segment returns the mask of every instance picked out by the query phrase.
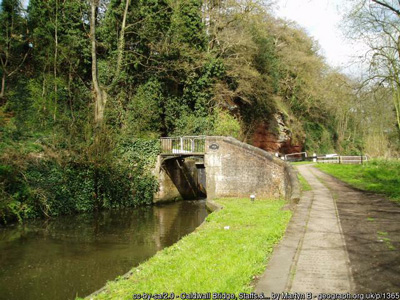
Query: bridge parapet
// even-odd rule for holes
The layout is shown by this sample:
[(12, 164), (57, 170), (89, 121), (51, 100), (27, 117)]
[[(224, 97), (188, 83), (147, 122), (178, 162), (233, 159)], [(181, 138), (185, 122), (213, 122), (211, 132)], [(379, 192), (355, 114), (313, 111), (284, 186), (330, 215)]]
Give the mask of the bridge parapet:
[[(290, 165), (270, 153), (263, 150), (239, 141), (231, 137), (215, 136), (200, 136), (196, 137), (183, 137), (161, 138), (162, 151), (158, 161), (159, 165), (157, 173), (159, 177), (160, 189), (155, 202), (166, 201), (175, 197), (187, 198), (178, 188), (184, 191), (194, 189), (184, 185), (194, 186), (200, 183), (204, 188), (208, 199), (227, 197), (248, 197), (255, 194), (258, 199), (286, 197), (292, 204), (299, 200), (299, 192), (297, 178)], [(198, 172), (182, 172), (185, 170), (194, 170)], [(173, 176), (181, 172), (181, 176)], [(192, 182), (189, 177), (196, 179)]]
[(161, 155), (186, 155), (188, 154), (193, 155), (205, 155), (205, 144), (206, 136), (183, 136), (181, 137), (165, 137), (161, 138)]

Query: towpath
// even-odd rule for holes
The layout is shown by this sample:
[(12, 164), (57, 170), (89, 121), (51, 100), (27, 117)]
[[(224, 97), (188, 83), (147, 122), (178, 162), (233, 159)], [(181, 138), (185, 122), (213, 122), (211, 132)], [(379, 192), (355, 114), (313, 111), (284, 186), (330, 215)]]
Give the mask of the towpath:
[(314, 297), (322, 293), (341, 293), (400, 292), (400, 225), (398, 219), (400, 212), (400, 205), (392, 202), (381, 195), (360, 191), (322, 172), (310, 165), (297, 166), (299, 171), (312, 187), (312, 191), (304, 192), (288, 227), (284, 238), (275, 250), (265, 272), (256, 285), (255, 292), (265, 292), (267, 297), (272, 293), (290, 292), (295, 293), (312, 293)]
[[(299, 166), (299, 171), (312, 187), (312, 191), (303, 195), (283, 240), (275, 252), (268, 267), (267, 271), (258, 283), (257, 292), (278, 293), (285, 291), (317, 294), (322, 292), (339, 293), (345, 293), (352, 290), (352, 279), (346, 247), (335, 202), (329, 190), (315, 175), (313, 170), (307, 165)], [(273, 276), (277, 271), (278, 277)]]

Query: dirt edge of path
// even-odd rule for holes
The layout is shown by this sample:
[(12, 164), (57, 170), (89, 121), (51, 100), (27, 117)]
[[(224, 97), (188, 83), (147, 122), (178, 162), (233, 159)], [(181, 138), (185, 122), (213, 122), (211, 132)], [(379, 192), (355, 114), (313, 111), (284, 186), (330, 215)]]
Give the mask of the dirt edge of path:
[(319, 177), (330, 190), (336, 202), (343, 233), (344, 235), (355, 285), (354, 288), (356, 293), (363, 293), (400, 292), (400, 206), (383, 195), (364, 191), (353, 187), (322, 171), (313, 167), (314, 174)]

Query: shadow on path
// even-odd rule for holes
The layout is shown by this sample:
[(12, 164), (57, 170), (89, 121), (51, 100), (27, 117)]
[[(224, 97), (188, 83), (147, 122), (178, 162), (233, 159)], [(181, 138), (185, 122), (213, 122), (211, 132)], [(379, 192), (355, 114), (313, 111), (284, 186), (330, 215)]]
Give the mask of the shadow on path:
[(355, 292), (363, 293), (370, 292), (400, 292), (400, 205), (391, 201), (382, 195), (358, 190), (341, 181), (314, 168), (313, 169), (314, 174), (318, 176), (330, 190), (336, 201), (337, 206), (350, 260), (352, 272), (355, 284)]

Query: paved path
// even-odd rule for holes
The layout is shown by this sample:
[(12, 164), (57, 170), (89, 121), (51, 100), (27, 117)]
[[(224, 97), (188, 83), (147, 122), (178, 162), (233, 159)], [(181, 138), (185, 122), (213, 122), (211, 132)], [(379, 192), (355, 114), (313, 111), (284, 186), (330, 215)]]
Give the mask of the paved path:
[(318, 179), (314, 173), (318, 172), (309, 165), (298, 166), (299, 171), (312, 187), (313, 191), (304, 193), (289, 225), (284, 238), (280, 244), (275, 250), (265, 273), (258, 282), (255, 292), (265, 292), (267, 296), (272, 293), (290, 292), (307, 293), (312, 292), (315, 296), (319, 293), (343, 293), (352, 292), (353, 288), (352, 279), (347, 251), (342, 232), (335, 201), (330, 191)]

